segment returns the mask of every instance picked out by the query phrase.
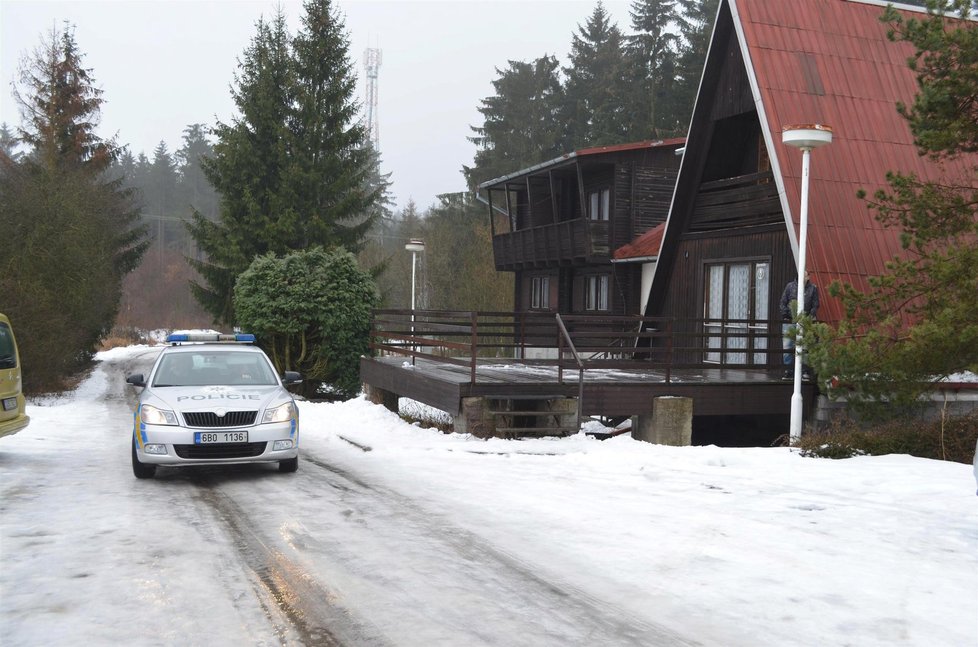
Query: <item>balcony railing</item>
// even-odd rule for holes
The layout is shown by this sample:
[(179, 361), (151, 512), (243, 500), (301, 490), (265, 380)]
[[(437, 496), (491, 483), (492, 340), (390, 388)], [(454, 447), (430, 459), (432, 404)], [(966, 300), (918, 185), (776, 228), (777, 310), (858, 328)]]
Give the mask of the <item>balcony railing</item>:
[(492, 239), (496, 270), (512, 270), (549, 265), (575, 259), (587, 260), (596, 259), (607, 259), (610, 255), (608, 221), (600, 221), (577, 218), (577, 219), (505, 233), (498, 234)]
[[(394, 354), (468, 368), (471, 383), (475, 383), (478, 364), (515, 360), (524, 365), (556, 367), (561, 383), (564, 369), (637, 369), (662, 371), (667, 382), (673, 369), (716, 367), (757, 369), (765, 372), (779, 367), (782, 350), (781, 326), (770, 326), (767, 320), (695, 320), (689, 332), (679, 331), (672, 318), (604, 315), (560, 315), (556, 313), (378, 310), (374, 314), (371, 349), (378, 354)], [(530, 358), (546, 348), (554, 352), (550, 358)]]

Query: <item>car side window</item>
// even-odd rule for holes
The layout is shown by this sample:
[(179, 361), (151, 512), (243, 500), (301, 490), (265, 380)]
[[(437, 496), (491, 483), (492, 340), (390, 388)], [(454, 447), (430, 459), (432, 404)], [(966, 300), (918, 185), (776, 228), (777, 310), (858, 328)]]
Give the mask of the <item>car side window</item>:
[(0, 369), (6, 369), (15, 368), (17, 364), (17, 356), (14, 347), (13, 335), (9, 327), (4, 323), (0, 323)]

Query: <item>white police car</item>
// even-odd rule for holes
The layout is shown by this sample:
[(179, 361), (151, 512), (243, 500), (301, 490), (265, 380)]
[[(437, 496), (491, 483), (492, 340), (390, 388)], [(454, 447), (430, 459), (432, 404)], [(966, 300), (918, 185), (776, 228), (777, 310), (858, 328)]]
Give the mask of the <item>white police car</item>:
[(298, 467), (299, 413), (292, 396), (284, 385), (301, 382), (301, 374), (289, 371), (280, 379), (269, 359), (261, 349), (250, 345), (255, 339), (253, 335), (188, 333), (170, 335), (166, 341), (171, 344), (160, 353), (147, 379), (141, 374), (128, 376), (127, 383), (142, 388), (135, 413), (132, 443), (132, 466), (135, 477), (143, 479), (153, 477), (158, 466), (218, 465), (277, 461), (280, 472), (295, 472)]

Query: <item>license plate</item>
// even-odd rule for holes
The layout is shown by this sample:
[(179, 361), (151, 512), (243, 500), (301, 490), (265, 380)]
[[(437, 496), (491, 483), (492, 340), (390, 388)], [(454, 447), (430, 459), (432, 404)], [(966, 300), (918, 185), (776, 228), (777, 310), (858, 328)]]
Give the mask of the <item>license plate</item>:
[(4, 410), (7, 411), (13, 410), (17, 408), (17, 397), (11, 397), (4, 399), (2, 405)]
[(194, 444), (235, 443), (248, 443), (248, 431), (221, 431), (219, 432), (194, 432)]

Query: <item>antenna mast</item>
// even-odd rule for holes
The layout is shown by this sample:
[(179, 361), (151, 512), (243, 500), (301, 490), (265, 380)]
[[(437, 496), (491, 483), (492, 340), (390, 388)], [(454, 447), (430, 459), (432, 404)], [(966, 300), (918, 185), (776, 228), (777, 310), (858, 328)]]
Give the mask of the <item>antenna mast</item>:
[(366, 118), (366, 124), (368, 139), (376, 151), (380, 151), (378, 101), (378, 74), (382, 59), (382, 53), (380, 49), (374, 48), (367, 48), (364, 52), (364, 61), (366, 84), (366, 96), (365, 100)]

